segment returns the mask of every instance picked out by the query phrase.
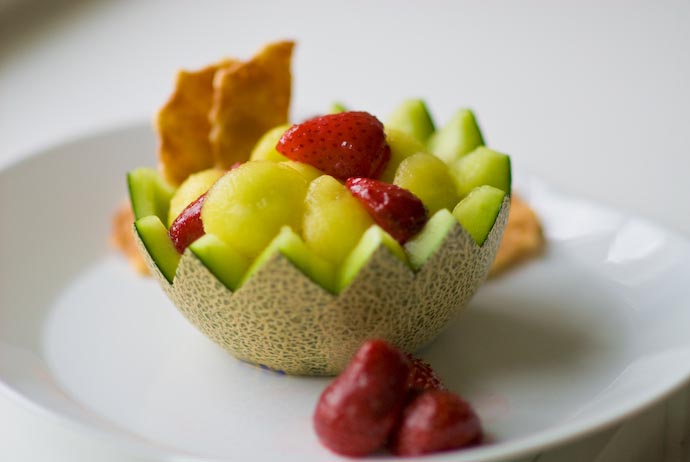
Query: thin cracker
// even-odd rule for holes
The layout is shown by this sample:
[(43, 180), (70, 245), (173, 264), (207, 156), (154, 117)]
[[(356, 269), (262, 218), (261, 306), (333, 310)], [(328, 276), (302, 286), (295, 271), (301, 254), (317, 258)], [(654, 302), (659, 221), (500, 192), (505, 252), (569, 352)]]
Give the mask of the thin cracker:
[(511, 200), (511, 206), (508, 221), (496, 256), (490, 271), (490, 276), (496, 275), (542, 252), (545, 245), (545, 240), (540, 222), (536, 214), (523, 199), (513, 193)]
[(242, 162), (248, 159), (255, 144), (264, 133), (273, 127), (287, 123), (291, 93), (291, 78), (290, 65), (294, 41), (282, 41), (267, 45), (249, 61), (235, 64), (218, 70), (213, 81), (214, 97), (210, 117), (211, 126), (210, 139), (215, 166), (222, 168), (229, 168), (237, 162)]
[(111, 245), (120, 251), (127, 259), (132, 267), (139, 273), (143, 275), (149, 275), (150, 273), (146, 263), (138, 249), (132, 230), (132, 224), (134, 221), (134, 214), (128, 200), (118, 208), (113, 216), (110, 240)]
[(211, 128), (208, 116), (212, 106), (214, 97), (213, 80), (218, 70), (234, 65), (237, 61), (225, 60), (196, 71), (179, 71), (176, 76), (175, 89), (168, 100), (158, 113), (155, 122), (159, 143), (158, 153), (160, 167), (166, 179), (175, 184), (181, 183), (189, 174), (212, 167), (214, 163), (211, 144), (208, 136)]

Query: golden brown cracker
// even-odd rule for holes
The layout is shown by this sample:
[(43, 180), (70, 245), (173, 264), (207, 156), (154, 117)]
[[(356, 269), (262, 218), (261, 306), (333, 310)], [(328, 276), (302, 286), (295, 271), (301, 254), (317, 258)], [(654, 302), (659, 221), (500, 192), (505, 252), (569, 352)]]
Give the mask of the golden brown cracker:
[(150, 273), (146, 264), (138, 249), (132, 230), (132, 224), (134, 221), (134, 214), (128, 201), (116, 210), (112, 220), (112, 226), (110, 242), (116, 248), (121, 251), (128, 260), (131, 266), (139, 273), (145, 275), (149, 275)]
[(173, 184), (179, 184), (191, 173), (212, 167), (214, 163), (209, 135), (211, 128), (208, 116), (213, 102), (213, 79), (219, 69), (232, 65), (235, 61), (225, 60), (196, 71), (179, 71), (176, 78), (175, 89), (168, 100), (158, 113), (155, 123), (159, 141), (158, 153), (160, 166), (164, 176)]
[(214, 95), (210, 116), (211, 128), (210, 137), (215, 167), (228, 168), (237, 162), (242, 162), (248, 159), (255, 144), (266, 131), (288, 121), (291, 92), (291, 78), (290, 65), (294, 41), (282, 41), (267, 45), (249, 61), (235, 64), (218, 70), (213, 81)]
[(491, 277), (511, 267), (516, 264), (540, 253), (544, 247), (545, 241), (540, 222), (537, 216), (527, 203), (514, 193), (511, 199), (511, 205), (509, 217), (499, 249), (490, 271)]

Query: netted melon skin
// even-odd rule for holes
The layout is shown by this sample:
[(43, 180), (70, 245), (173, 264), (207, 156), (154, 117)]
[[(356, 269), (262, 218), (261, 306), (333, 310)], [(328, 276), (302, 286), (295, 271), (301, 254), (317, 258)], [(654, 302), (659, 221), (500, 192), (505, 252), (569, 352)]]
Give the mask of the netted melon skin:
[(379, 247), (348, 288), (338, 295), (331, 294), (305, 276), (282, 255), (276, 255), (234, 293), (222, 284), (191, 251), (187, 250), (181, 259), (173, 283), (168, 283), (136, 235), (137, 242), (147, 264), (165, 292), (183, 315), (204, 334), (239, 359), (295, 375), (335, 375), (341, 371), (364, 340), (371, 338), (383, 338), (409, 352), (413, 352), (433, 340), (456, 314), (466, 305), (487, 276), (501, 239), (508, 217), (510, 200), (506, 197), (493, 227), (483, 245), (479, 247), (459, 224), (455, 224), (444, 240), (440, 248), (418, 272), (414, 272), (384, 247)]

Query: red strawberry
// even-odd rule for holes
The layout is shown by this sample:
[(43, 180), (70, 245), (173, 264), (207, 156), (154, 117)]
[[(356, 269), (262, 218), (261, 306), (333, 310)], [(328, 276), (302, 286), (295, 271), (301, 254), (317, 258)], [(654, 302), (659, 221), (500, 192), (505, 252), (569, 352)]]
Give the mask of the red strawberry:
[(435, 389), (438, 390), (445, 390), (445, 386), (443, 385), (441, 380), (430, 365), (424, 361), (411, 355), (407, 355), (412, 365), (408, 385), (413, 390), (418, 392)]
[(367, 112), (344, 112), (316, 117), (293, 126), (284, 133), (277, 144), (276, 149), (290, 159), (309, 164), (330, 175), (342, 180), (352, 177), (377, 177), (384, 169), (390, 157), (390, 149), (387, 144), (382, 122)]
[(348, 178), (346, 185), (354, 196), (362, 203), (377, 224), (402, 244), (421, 230), (427, 220), (427, 210), (421, 200), (409, 191), (395, 185), (367, 178)]
[(314, 427), (318, 437), (325, 446), (337, 453), (352, 456), (361, 456), (382, 448), (392, 430), (398, 421), (408, 390), (408, 379), (410, 372), (410, 365), (406, 356), (398, 350), (382, 340), (371, 340), (364, 343), (345, 370), (324, 390), (317, 404), (313, 419)]
[(184, 253), (186, 248), (197, 239), (205, 234), (204, 228), (201, 218), (201, 210), (206, 195), (205, 193), (187, 206), (178, 216), (171, 225), (168, 232), (171, 239), (175, 247), (180, 254)]
[(393, 436), (389, 446), (395, 454), (405, 456), (412, 456), (464, 447), (478, 441), (482, 433), (479, 418), (469, 404), (456, 395), (448, 391), (440, 390), (427, 390), (415, 397), (404, 409), (401, 424)]

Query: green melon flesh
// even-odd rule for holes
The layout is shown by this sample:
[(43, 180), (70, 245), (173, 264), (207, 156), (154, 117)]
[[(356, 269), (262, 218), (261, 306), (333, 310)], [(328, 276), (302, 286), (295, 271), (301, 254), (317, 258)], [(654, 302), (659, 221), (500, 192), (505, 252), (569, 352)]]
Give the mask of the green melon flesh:
[(269, 244), (266, 248), (255, 260), (247, 272), (241, 284), (243, 284), (265, 265), (275, 254), (280, 253), (299, 269), (308, 277), (327, 291), (332, 293), (336, 293), (336, 286), (335, 269), (334, 265), (315, 253), (307, 247), (301, 237), (297, 234), (288, 226), (284, 226), (278, 234)]
[(457, 205), (453, 211), (453, 216), (457, 219), (461, 226), (467, 230), (477, 244), (481, 246), (485, 241), (495, 222), (500, 210), (506, 194), (503, 190), (487, 185), (483, 185), (474, 189)]
[(190, 245), (189, 249), (225, 286), (234, 291), (238, 286), (250, 265), (250, 260), (235, 249), (217, 237), (211, 234), (206, 234)]
[(403, 160), (398, 167), (393, 180), (394, 184), (411, 192), (423, 202), (430, 214), (434, 214), (439, 210), (444, 208), (451, 210), (456, 206), (460, 198), (458, 195), (456, 182), (448, 166), (436, 156), (424, 153), (417, 153)]
[(214, 235), (234, 247), (249, 258), (256, 258), (279, 232), (283, 225), (288, 225), (300, 231), (308, 182), (305, 177), (294, 169), (282, 163), (266, 161), (251, 161), (229, 171), (214, 184), (206, 195), (201, 212), (201, 218), (206, 232)]
[(435, 130), (434, 123), (427, 107), (424, 101), (420, 99), (409, 99), (400, 104), (391, 114), (388, 118), (385, 125), (388, 127), (397, 129), (413, 137), (421, 143), (425, 143)]
[(484, 145), (483, 137), (474, 115), (472, 111), (468, 109), (460, 109), (451, 119), (448, 123), (434, 133), (429, 139), (427, 145), (428, 149), (434, 154), (449, 164), (469, 153), (479, 146)]
[(170, 227), (174, 221), (187, 206), (196, 200), (210, 188), (225, 172), (224, 170), (212, 168), (191, 174), (182, 182), (173, 195), (170, 201), (169, 206), (167, 225)]
[(348, 189), (333, 177), (326, 175), (322, 175), (310, 183), (306, 197), (302, 225), (302, 235), (305, 243), (314, 252), (332, 263), (336, 267), (340, 267), (348, 255), (357, 244), (363, 235), (374, 222), (371, 216), (359, 200), (354, 197)]
[(381, 175), (380, 180), (385, 182), (392, 183), (399, 166), (406, 158), (418, 153), (425, 153), (426, 149), (424, 145), (412, 136), (400, 130), (393, 128), (385, 127), (386, 141), (390, 148), (391, 156), (386, 167)]
[(401, 245), (389, 234), (377, 225), (373, 225), (365, 232), (359, 242), (344, 261), (340, 269), (338, 285), (338, 292), (340, 292), (349, 285), (355, 278), (359, 272), (368, 262), (376, 250), (382, 245), (386, 247), (391, 253), (407, 264), (407, 257)]
[(151, 168), (141, 167), (127, 173), (127, 181), (131, 205), (134, 213), (135, 219), (139, 219), (149, 216), (156, 216), (163, 222), (167, 222), (170, 200), (175, 192), (175, 188), (165, 181), (157, 171)]
[(490, 185), (502, 190), (510, 195), (511, 188), (511, 161), (508, 155), (497, 152), (485, 147), (480, 147), (455, 162), (451, 167), (451, 171), (456, 180), (460, 197), (465, 197), (475, 188), (482, 185)]
[(336, 114), (348, 111), (347, 107), (343, 104), (339, 102), (335, 102), (333, 103), (332, 103), (329, 110), (329, 114)]
[(284, 124), (273, 128), (266, 132), (258, 141), (254, 147), (250, 155), (250, 160), (267, 160), (277, 162), (289, 160), (276, 150), (276, 145), (285, 131), (292, 126), (289, 124)]
[(441, 209), (432, 216), (421, 231), (415, 236), (405, 243), (405, 248), (411, 265), (414, 270), (419, 270), (440, 247), (447, 235), (457, 222), (456, 218), (446, 209)]
[(310, 182), (323, 175), (324, 173), (312, 166), (308, 164), (302, 162), (289, 160), (282, 163), (294, 169), (301, 174), (302, 174), (307, 181)]
[(172, 284), (180, 258), (180, 255), (175, 248), (161, 219), (155, 215), (149, 215), (135, 221), (134, 225), (135, 229), (149, 254), (158, 268), (169, 283)]

